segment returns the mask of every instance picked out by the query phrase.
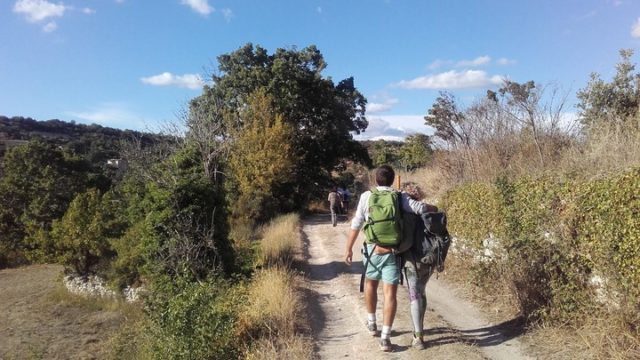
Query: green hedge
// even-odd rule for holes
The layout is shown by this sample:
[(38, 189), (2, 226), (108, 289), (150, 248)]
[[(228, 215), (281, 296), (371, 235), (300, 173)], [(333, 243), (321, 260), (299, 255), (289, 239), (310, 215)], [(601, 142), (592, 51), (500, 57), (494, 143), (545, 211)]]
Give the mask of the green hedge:
[(606, 288), (610, 301), (628, 309), (638, 309), (640, 292), (640, 167), (630, 171), (603, 179), (583, 181), (546, 176), (538, 178), (525, 177), (512, 181), (500, 179), (493, 183), (470, 183), (454, 189), (444, 196), (441, 205), (448, 213), (451, 233), (458, 237), (458, 245), (479, 249), (483, 240), (492, 234), (499, 239), (507, 256), (503, 259), (495, 259), (494, 272), (502, 272), (491, 278), (505, 278), (511, 281), (523, 313), (528, 316), (562, 319), (578, 310), (588, 311), (596, 305), (594, 289), (589, 281), (592, 276), (598, 275), (607, 280)]

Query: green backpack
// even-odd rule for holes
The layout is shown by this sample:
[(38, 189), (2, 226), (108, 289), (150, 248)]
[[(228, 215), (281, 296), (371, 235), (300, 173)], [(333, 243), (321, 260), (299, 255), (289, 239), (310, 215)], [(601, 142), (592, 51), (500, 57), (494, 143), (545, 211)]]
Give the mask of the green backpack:
[(403, 232), (402, 227), (402, 213), (400, 204), (401, 196), (399, 192), (395, 191), (379, 191), (375, 188), (371, 193), (368, 203), (368, 215), (364, 227), (364, 233), (368, 243), (376, 244), (385, 247), (397, 247), (401, 241)]

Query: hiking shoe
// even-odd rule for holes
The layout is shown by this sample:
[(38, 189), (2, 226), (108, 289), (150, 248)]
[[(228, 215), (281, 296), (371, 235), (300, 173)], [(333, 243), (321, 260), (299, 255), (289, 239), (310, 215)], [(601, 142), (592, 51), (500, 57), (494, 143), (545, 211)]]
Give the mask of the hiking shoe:
[(373, 323), (367, 322), (367, 328), (371, 336), (376, 336), (377, 334), (377, 327), (376, 323)]
[(421, 338), (417, 337), (414, 336), (412, 342), (411, 346), (415, 349), (418, 350), (423, 350), (425, 347), (423, 340)]
[(392, 345), (389, 338), (382, 338), (380, 341), (380, 350), (384, 352), (390, 352), (392, 349)]

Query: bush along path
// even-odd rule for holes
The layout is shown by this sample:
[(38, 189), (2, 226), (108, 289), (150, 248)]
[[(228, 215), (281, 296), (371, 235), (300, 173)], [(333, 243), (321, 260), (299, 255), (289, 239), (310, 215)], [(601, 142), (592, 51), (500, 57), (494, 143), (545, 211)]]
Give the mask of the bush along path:
[[(398, 290), (398, 309), (392, 332), (393, 353), (384, 353), (379, 350), (378, 342), (379, 338), (370, 336), (365, 327), (366, 314), (363, 296), (358, 290), (362, 265), (362, 256), (354, 250), (354, 263), (350, 268), (342, 261), (349, 224), (345, 219), (334, 228), (331, 224), (329, 215), (314, 215), (304, 220), (303, 233), (304, 247), (307, 260), (305, 272), (307, 276), (306, 284), (312, 327), (315, 339), (315, 350), (321, 359), (349, 358), (362, 359), (518, 359), (530, 359), (522, 350), (517, 334), (512, 331), (508, 334), (502, 330), (510, 328), (510, 323), (490, 324), (473, 305), (456, 297), (454, 293), (444, 282), (442, 278), (430, 280), (427, 289), (428, 309), (425, 322), (426, 335), (425, 340), (427, 347), (423, 351), (411, 348), (412, 330), (406, 286), (400, 286)], [(381, 307), (379, 302), (377, 316), (379, 324), (382, 318)], [(377, 298), (382, 299), (381, 288)]]

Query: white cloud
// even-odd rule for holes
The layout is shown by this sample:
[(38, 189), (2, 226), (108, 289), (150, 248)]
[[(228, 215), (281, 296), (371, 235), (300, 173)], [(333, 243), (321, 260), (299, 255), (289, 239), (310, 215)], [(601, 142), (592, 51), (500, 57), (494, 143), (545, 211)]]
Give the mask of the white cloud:
[(62, 17), (67, 8), (61, 3), (57, 4), (51, 3), (45, 0), (19, 0), (14, 3), (13, 12), (25, 15), (27, 20), (34, 23), (42, 21), (50, 17)]
[(323, 10), (322, 7), (318, 6), (316, 9), (317, 13), (322, 14)]
[(368, 113), (377, 113), (384, 112), (389, 110), (400, 101), (396, 98), (384, 97), (380, 102), (375, 101), (368, 103), (366, 109)]
[(501, 58), (496, 61), (497, 63), (497, 64), (505, 66), (508, 65), (512, 65), (516, 63), (516, 60), (506, 58), (502, 57), (504, 58)]
[(85, 123), (95, 123), (104, 126), (113, 127), (122, 129), (143, 130), (148, 127), (147, 124), (148, 121), (141, 116), (131, 111), (125, 104), (113, 102), (111, 103), (104, 103), (97, 106), (81, 111), (67, 111), (65, 114), (78, 120)]
[(146, 84), (156, 86), (175, 86), (184, 88), (195, 89), (199, 89), (205, 84), (199, 75), (195, 74), (174, 75), (173, 73), (165, 72), (160, 74), (148, 77), (141, 78), (141, 81)]
[(203, 15), (207, 15), (215, 11), (215, 9), (208, 4), (208, 0), (181, 0), (181, 4), (186, 5), (190, 7), (195, 11)]
[(234, 15), (231, 9), (227, 8), (224, 8), (219, 11), (223, 14), (224, 19), (229, 23), (234, 16)]
[(444, 67), (476, 67), (489, 64), (491, 61), (491, 57), (487, 55), (483, 55), (471, 60), (458, 60), (460, 61), (437, 59), (435, 60), (426, 67), (430, 70), (433, 70)]
[(446, 72), (420, 77), (410, 80), (403, 80), (394, 85), (407, 89), (455, 89), (478, 88), (501, 84), (503, 81), (503, 77), (498, 75), (490, 76), (484, 71), (478, 70), (473, 70), (459, 71), (452, 70)]
[(43, 26), (43, 31), (46, 32), (52, 32), (56, 30), (57, 29), (57, 25), (56, 22), (52, 21)]
[(97, 13), (96, 12), (96, 10), (89, 8), (86, 7), (81, 10), (84, 14), (90, 15), (93, 14)]
[(430, 70), (434, 70), (441, 67), (445, 66), (449, 66), (453, 64), (454, 64), (454, 62), (450, 60), (446, 60), (438, 59), (435, 60), (426, 67)]
[(481, 56), (476, 58), (472, 60), (463, 60), (459, 61), (456, 63), (456, 67), (475, 67), (485, 65), (491, 62), (491, 57), (484, 55), (486, 56)]
[(632, 25), (631, 33), (632, 37), (636, 38), (640, 38), (640, 18), (638, 18), (636, 22)]
[(358, 135), (354, 135), (354, 139), (359, 140), (377, 140), (379, 139), (401, 141), (411, 134), (420, 133), (432, 134), (433, 130), (425, 125), (423, 115), (389, 115), (387, 116), (378, 116), (368, 117), (369, 125), (365, 132)]

